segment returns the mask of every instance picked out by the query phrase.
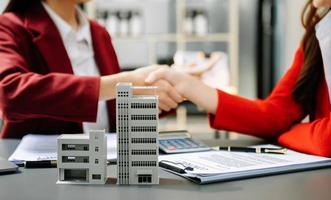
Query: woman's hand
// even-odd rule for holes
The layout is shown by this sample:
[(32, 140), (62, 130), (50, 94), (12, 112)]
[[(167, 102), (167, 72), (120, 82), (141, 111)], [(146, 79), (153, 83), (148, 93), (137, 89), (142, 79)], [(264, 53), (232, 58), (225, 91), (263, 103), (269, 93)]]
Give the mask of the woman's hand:
[(168, 81), (183, 97), (188, 98), (194, 89), (193, 88), (197, 85), (201, 84), (199, 80), (196, 78), (184, 72), (168, 68), (162, 68), (150, 73), (148, 77), (144, 81), (148, 84), (152, 84), (158, 82), (156, 81), (164, 80)]
[(160, 69), (165, 69), (170, 68), (166, 65), (152, 65), (148, 66), (142, 67), (132, 71), (128, 72), (127, 71), (129, 77), (131, 81), (130, 81), (133, 85), (142, 86), (146, 85), (145, 79), (149, 76), (149, 74), (156, 71)]
[(178, 91), (180, 95), (196, 104), (197, 105), (203, 108), (207, 111), (211, 113), (216, 113), (217, 108), (218, 100), (217, 90), (209, 87), (202, 82), (198, 79), (188, 74), (168, 68), (161, 68), (154, 72), (150, 73), (146, 80), (145, 80), (147, 84), (151, 84), (155, 83), (160, 80), (166, 80)]

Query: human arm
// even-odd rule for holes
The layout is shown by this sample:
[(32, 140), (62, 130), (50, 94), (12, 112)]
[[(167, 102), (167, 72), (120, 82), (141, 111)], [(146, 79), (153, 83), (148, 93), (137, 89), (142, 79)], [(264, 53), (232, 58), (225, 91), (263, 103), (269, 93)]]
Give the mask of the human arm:
[(311, 154), (319, 155), (320, 156), (331, 157), (331, 112), (329, 115), (325, 117), (318, 119), (308, 123), (301, 123), (294, 126), (289, 130), (282, 134), (278, 138), (278, 143), (289, 148), (299, 151)]
[[(84, 121), (95, 121), (96, 116), (97, 104), (100, 99), (107, 100), (113, 99), (114, 92), (109, 96), (104, 98), (100, 98), (102, 77), (93, 77), (75, 76), (71, 74), (59, 73), (55, 73), (51, 71), (45, 66), (45, 62), (41, 62), (42, 58), (37, 59), (38, 62), (31, 58), (31, 54), (34, 56), (41, 57), (35, 53), (36, 51), (30, 36), (26, 38), (27, 32), (22, 25), (18, 25), (5, 17), (1, 15), (0, 32), (0, 107), (6, 121), (18, 121), (30, 118), (50, 118), (67, 121), (81, 122)], [(102, 83), (104, 90), (102, 90), (109, 95), (106, 91), (114, 89), (113, 85), (118, 81), (123, 82), (129, 80), (137, 84), (138, 76), (144, 73), (131, 72), (127, 72), (120, 75), (107, 76), (111, 81), (106, 83)], [(110, 62), (105, 62), (106, 66), (115, 68)], [(108, 70), (109, 73), (116, 73), (116, 70)], [(105, 42), (111, 41), (106, 36)], [(140, 78), (140, 82), (144, 83), (143, 78)], [(104, 37), (104, 34), (100, 36)]]
[[(298, 73), (300, 72), (303, 55), (303, 51), (299, 50), (296, 55), (295, 63), (279, 83), (270, 96), (264, 100), (251, 100), (234, 95), (228, 94), (222, 91), (211, 89), (207, 87), (198, 87), (195, 83), (200, 81), (188, 75), (173, 71), (169, 72), (160, 71), (152, 74), (147, 81), (153, 81), (164, 78), (172, 83), (184, 97), (204, 108), (210, 113), (210, 124), (213, 128), (239, 132), (274, 140), (281, 134), (289, 129), (295, 124), (301, 121), (305, 114), (303, 112), (300, 105), (292, 98), (292, 88), (294, 87)], [(213, 95), (206, 95), (205, 92), (208, 94), (215, 94)], [(173, 75), (177, 73), (177, 77)], [(201, 81), (198, 85), (202, 85)]]
[[(296, 83), (297, 77), (301, 69), (303, 57), (303, 53), (300, 48), (296, 54), (294, 63), (290, 69), (278, 84), (270, 96), (264, 100), (251, 100), (234, 95), (231, 95), (219, 90), (217, 92), (218, 105), (215, 113), (211, 108), (210, 121), (211, 126), (217, 129), (222, 129), (244, 133), (276, 141), (280, 144), (291, 149), (298, 151), (327, 157), (331, 157), (331, 113), (325, 116), (308, 123), (300, 123), (305, 114), (302, 110), (300, 105), (292, 98), (292, 89)], [(172, 77), (160, 72), (160, 74), (150, 77), (150, 80), (157, 80), (158, 77), (169, 79)], [(187, 86), (183, 87), (178, 85), (183, 84), (181, 81), (172, 83), (177, 85), (180, 91), (186, 90)], [(200, 95), (201, 100), (211, 98), (211, 104), (214, 104), (215, 100), (209, 96)], [(193, 85), (190, 90), (196, 93), (200, 93), (200, 90), (195, 90)], [(184, 75), (180, 78), (176, 80), (187, 80)]]

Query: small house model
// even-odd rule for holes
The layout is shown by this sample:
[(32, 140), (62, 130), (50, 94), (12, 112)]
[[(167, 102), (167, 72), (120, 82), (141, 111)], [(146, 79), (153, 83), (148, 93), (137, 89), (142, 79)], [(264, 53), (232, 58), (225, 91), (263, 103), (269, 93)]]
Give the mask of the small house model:
[(85, 134), (65, 134), (58, 137), (57, 142), (57, 150), (58, 160), (57, 164), (58, 172), (58, 183), (77, 184), (105, 184), (107, 177), (107, 141), (105, 131), (90, 131), (89, 135)]

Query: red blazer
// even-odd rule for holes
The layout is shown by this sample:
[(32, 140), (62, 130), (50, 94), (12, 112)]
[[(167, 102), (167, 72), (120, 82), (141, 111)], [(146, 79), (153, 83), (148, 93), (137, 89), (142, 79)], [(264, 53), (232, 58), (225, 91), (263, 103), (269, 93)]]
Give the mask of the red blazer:
[(300, 48), (296, 54), (294, 62), (292, 66), (286, 74), (280, 81), (272, 93), (267, 99), (254, 101), (231, 95), (218, 90), (218, 100), (219, 98), (218, 108), (215, 116), (210, 116), (210, 122), (211, 126), (218, 129), (222, 129), (244, 133), (267, 139), (273, 140), (286, 147), (302, 152), (324, 156), (331, 157), (331, 108), (327, 85), (324, 77), (320, 82), (316, 97), (316, 111), (314, 116), (310, 116), (311, 121), (307, 123), (300, 123), (307, 114), (303, 112), (299, 104), (292, 98), (292, 92), (301, 69), (303, 62), (303, 52)]
[[(71, 64), (60, 35), (55, 25), (44, 9), (41, 4), (29, 8), (26, 14), (18, 15), (11, 13), (6, 13), (0, 16), (0, 113), (4, 121), (3, 127), (1, 131), (0, 137), (5, 138), (19, 138), (29, 133), (44, 134), (82, 133), (82, 122), (92, 122), (96, 121), (100, 79), (99, 77), (84, 77), (74, 76)], [(90, 24), (96, 61), (101, 75), (107, 75), (114, 74), (119, 72), (119, 67), (116, 55), (112, 45), (110, 37), (106, 30), (91, 20)], [(114, 101), (107, 101), (109, 117), (110, 131), (115, 131), (115, 106)]]

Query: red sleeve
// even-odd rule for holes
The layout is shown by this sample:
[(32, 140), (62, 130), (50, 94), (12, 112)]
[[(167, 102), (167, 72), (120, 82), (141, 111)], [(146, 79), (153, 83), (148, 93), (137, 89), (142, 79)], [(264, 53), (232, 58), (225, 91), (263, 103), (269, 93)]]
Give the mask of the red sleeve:
[(24, 42), (20, 41), (19, 35), (15, 32), (0, 24), (0, 109), (6, 120), (16, 121), (31, 118), (51, 118), (60, 120), (81, 122), (84, 121), (95, 121), (96, 118), (100, 79), (99, 77), (80, 77), (68, 74), (52, 73), (45, 75), (34, 73), (29, 70), (29, 66), (22, 50)]
[(292, 90), (294, 86), (301, 68), (303, 58), (303, 54), (302, 50), (298, 50), (296, 54), (294, 62), (292, 66), (276, 87), (268, 98), (264, 100), (250, 100), (237, 96), (231, 95), (221, 91), (218, 91), (218, 102), (219, 100), (217, 111), (215, 115), (210, 115), (210, 123), (213, 128), (234, 131), (248, 134), (267, 139), (275, 140), (280, 134), (291, 128), (296, 123), (300, 122), (304, 116), (304, 114), (300, 106), (295, 101), (292, 96)]
[(303, 54), (302, 50), (298, 50), (296, 54), (295, 61), (290, 69), (278, 84), (270, 96), (265, 100), (256, 100), (254, 101), (225, 93), (221, 91), (218, 92), (219, 100), (217, 112), (215, 115), (210, 115), (210, 123), (213, 128), (222, 129), (244, 133), (268, 139), (277, 140), (281, 145), (298, 151), (327, 157), (331, 157), (331, 114), (327, 117), (316, 120), (310, 123), (299, 123), (305, 115), (300, 107), (295, 101), (292, 96), (292, 91), (300, 71), (303, 59)]
[(295, 126), (288, 131), (284, 133), (278, 138), (278, 142), (282, 145), (298, 151), (327, 157), (331, 157), (331, 112), (329, 116), (321, 119), (318, 119), (310, 123), (302, 123)]

